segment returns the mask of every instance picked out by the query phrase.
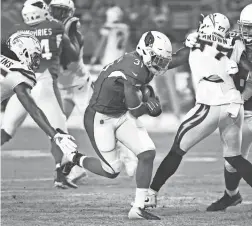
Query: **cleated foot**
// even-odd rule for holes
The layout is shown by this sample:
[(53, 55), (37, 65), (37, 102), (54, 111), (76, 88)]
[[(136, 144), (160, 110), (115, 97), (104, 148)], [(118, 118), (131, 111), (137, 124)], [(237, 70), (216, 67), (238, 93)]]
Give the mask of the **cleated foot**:
[(157, 216), (155, 215), (150, 213), (143, 209), (138, 207), (132, 207), (129, 212), (128, 214), (128, 218), (134, 220), (138, 220), (142, 219), (147, 220), (162, 220)]
[(210, 212), (226, 210), (225, 209), (231, 206), (235, 206), (242, 202), (242, 198), (239, 192), (235, 195), (231, 197), (231, 196), (228, 195), (226, 191), (225, 192), (222, 198), (213, 203), (209, 206), (208, 206), (206, 210)]

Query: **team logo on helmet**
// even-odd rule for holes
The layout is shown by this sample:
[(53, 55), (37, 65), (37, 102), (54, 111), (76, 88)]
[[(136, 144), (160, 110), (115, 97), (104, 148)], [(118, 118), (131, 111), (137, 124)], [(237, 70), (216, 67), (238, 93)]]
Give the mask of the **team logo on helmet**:
[(149, 31), (146, 36), (144, 41), (145, 41), (146, 48), (147, 47), (152, 47), (154, 42), (154, 38), (153, 34)]

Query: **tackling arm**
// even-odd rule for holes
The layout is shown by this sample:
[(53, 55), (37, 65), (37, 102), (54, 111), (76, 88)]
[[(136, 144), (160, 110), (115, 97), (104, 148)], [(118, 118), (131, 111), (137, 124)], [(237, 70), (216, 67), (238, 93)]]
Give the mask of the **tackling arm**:
[(182, 47), (184, 48), (179, 49), (177, 52), (172, 55), (172, 60), (168, 67), (168, 69), (171, 69), (179, 66), (185, 64), (188, 60), (190, 52), (190, 48), (186, 47)]
[(38, 125), (46, 134), (52, 138), (54, 137), (57, 132), (55, 130), (50, 124), (47, 118), (43, 112), (36, 104), (33, 99), (30, 95), (30, 87), (24, 83), (21, 83), (14, 88), (14, 92), (16, 93), (19, 100), (22, 104), (26, 110), (31, 116)]

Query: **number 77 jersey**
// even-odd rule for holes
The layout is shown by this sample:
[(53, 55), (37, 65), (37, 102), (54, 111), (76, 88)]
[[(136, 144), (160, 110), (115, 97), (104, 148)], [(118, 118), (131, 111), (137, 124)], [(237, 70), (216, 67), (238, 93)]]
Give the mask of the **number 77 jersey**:
[(10, 33), (10, 35), (17, 31), (24, 32), (31, 32), (37, 37), (40, 42), (42, 50), (42, 58), (39, 70), (36, 72), (40, 73), (44, 73), (43, 72), (54, 64), (58, 64), (59, 63), (60, 49), (60, 45), (62, 40), (62, 36), (64, 31), (64, 27), (63, 24), (54, 20), (51, 21), (47, 20), (33, 26), (29, 26), (25, 24), (18, 24), (14, 26)]

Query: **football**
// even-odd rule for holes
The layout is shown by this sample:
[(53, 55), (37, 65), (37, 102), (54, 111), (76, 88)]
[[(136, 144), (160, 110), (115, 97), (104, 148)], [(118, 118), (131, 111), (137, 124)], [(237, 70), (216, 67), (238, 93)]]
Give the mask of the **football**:
[(142, 100), (143, 102), (147, 102), (149, 98), (152, 94), (152, 93), (151, 89), (147, 86), (144, 86), (141, 91), (142, 95)]

